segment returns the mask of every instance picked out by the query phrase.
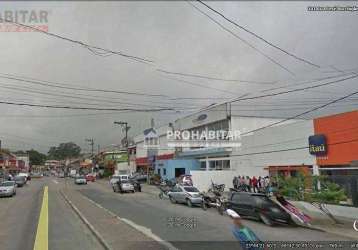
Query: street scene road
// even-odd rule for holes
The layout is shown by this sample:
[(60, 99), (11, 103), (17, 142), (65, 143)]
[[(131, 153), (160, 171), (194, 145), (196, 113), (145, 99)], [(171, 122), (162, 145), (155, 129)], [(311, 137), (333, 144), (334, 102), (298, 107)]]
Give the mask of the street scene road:
[(358, 249), (358, 24), (358, 8), (352, 1), (204, 1), (200, 0), (188, 1), (0, 1), (0, 250), (197, 250)]
[[(200, 207), (190, 208), (184, 205), (173, 204), (168, 200), (161, 200), (154, 193), (150, 193), (145, 190), (141, 192), (122, 194), (114, 193), (107, 181), (101, 181), (81, 186), (75, 185), (72, 179), (66, 178), (47, 177), (39, 179), (35, 179), (25, 186), (17, 191), (16, 197), (0, 199), (1, 212), (0, 216), (1, 226), (1, 249), (33, 249), (36, 236), (36, 231), (39, 219), (44, 187), (48, 186), (48, 243), (50, 249), (105, 249), (106, 245), (113, 249), (140, 249), (144, 247), (154, 249), (167, 249), (171, 248), (184, 249), (196, 249), (200, 247), (207, 249), (226, 249), (230, 247), (234, 247), (235, 239), (231, 232), (231, 219), (227, 216), (222, 216), (214, 210), (203, 211)], [(315, 230), (293, 226), (284, 225), (271, 228), (258, 221), (245, 220), (246, 224), (255, 231), (262, 240), (273, 241), (330, 241), (343, 240), (352, 241), (353, 239)], [(95, 237), (93, 233), (83, 221), (84, 217), (96, 231), (105, 241), (105, 245)], [(188, 219), (184, 225), (170, 225), (170, 220), (174, 218)], [(64, 198), (63, 193), (82, 215), (82, 219)], [(107, 215), (110, 219), (102, 219), (99, 213)], [(95, 204), (96, 211), (91, 211), (90, 206)], [(114, 219), (113, 214), (119, 217)], [(111, 232), (114, 227), (117, 231)]]

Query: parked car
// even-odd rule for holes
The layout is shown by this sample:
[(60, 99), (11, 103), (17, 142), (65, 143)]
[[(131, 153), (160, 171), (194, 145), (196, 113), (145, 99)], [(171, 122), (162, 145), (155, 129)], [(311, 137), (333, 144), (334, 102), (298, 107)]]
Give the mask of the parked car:
[(92, 174), (87, 174), (86, 177), (85, 176), (87, 182), (95, 182), (96, 177)]
[(20, 175), (14, 177), (14, 179), (15, 183), (17, 187), (23, 187), (26, 183), (26, 177), (24, 176), (18, 176)]
[(32, 176), (32, 178), (42, 178), (43, 177), (42, 173), (36, 172), (31, 174)]
[(112, 186), (118, 182), (118, 180), (128, 180), (129, 178), (129, 176), (127, 175), (113, 175), (110, 180), (110, 183)]
[(16, 195), (16, 185), (15, 181), (7, 181), (0, 183), (0, 197), (11, 197), (15, 195)]
[(27, 182), (29, 180), (30, 174), (28, 173), (20, 173), (16, 176), (21, 176), (25, 177), (25, 181)]
[(276, 223), (284, 223), (288, 224), (291, 223), (290, 215), (274, 202), (265, 195), (263, 194), (244, 192), (231, 192), (229, 196), (226, 206), (240, 214), (240, 216), (244, 216), (260, 220), (264, 222), (267, 225), (271, 226)]
[(192, 175), (181, 175), (180, 177), (179, 175), (178, 182), (181, 185), (186, 185), (193, 186), (193, 182), (191, 176)]
[(200, 192), (196, 187), (190, 186), (176, 185), (178, 186), (174, 186), (170, 192), (168, 192), (168, 196), (171, 202), (174, 203), (185, 203), (190, 207), (191, 207), (195, 204), (196, 205), (201, 205), (202, 199)]
[(60, 172), (58, 175), (59, 178), (65, 178), (65, 173), (64, 172)]
[(87, 182), (86, 177), (82, 176), (78, 176), (77, 178), (76, 176), (74, 183), (79, 185), (82, 184), (87, 184)]
[(136, 173), (132, 174), (129, 178), (134, 180), (138, 182), (146, 182), (147, 180), (147, 176), (148, 175), (139, 173)]
[(121, 192), (119, 193), (128, 192), (135, 192), (135, 188), (133, 184), (129, 181), (131, 180), (124, 180), (126, 179), (121, 180), (119, 179), (112, 187), (114, 192)]

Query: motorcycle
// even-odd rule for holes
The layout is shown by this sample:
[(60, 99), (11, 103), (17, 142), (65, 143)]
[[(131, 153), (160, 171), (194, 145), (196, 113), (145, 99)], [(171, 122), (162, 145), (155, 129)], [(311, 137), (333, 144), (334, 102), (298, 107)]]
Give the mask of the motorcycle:
[(176, 184), (177, 183), (173, 183), (169, 181), (165, 181), (161, 183), (158, 187), (160, 191), (160, 193), (158, 195), (160, 199), (169, 198), (168, 194)]
[(225, 188), (225, 184), (216, 184), (212, 182), (208, 192), (201, 192), (202, 198), (201, 206), (203, 210), (207, 210), (207, 208), (212, 207), (213, 207), (217, 208), (218, 212), (222, 215), (225, 210), (226, 206), (226, 200), (223, 196), (223, 193)]

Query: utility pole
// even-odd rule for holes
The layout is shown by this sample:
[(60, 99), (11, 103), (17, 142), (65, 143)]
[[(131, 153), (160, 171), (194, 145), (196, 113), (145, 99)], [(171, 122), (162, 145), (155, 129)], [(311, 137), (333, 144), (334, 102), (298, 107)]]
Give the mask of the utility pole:
[(123, 128), (124, 128), (125, 132), (125, 142), (127, 154), (127, 162), (128, 166), (130, 165), (129, 152), (129, 148), (128, 135), (128, 131), (130, 128), (130, 126), (128, 126), (128, 122), (116, 121), (114, 121), (114, 124), (119, 125)]
[(95, 157), (94, 156), (94, 139), (92, 138), (90, 139), (85, 139), (85, 141), (90, 143), (91, 147), (91, 158)]

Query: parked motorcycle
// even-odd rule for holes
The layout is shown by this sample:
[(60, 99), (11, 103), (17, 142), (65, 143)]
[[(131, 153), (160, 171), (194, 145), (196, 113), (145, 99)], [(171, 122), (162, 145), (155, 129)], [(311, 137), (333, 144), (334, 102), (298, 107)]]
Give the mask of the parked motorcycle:
[(170, 181), (165, 181), (161, 183), (158, 187), (160, 191), (160, 193), (158, 195), (160, 199), (169, 198), (168, 193), (168, 192), (172, 190), (172, 188), (177, 184)]
[(219, 213), (221, 214), (225, 211), (226, 203), (224, 196), (223, 198), (223, 193), (225, 188), (225, 184), (215, 184), (212, 180), (211, 185), (211, 186), (208, 191), (209, 192), (203, 192), (201, 193), (202, 197), (202, 201), (201, 206), (203, 210), (207, 210), (207, 208), (212, 207), (213, 207), (217, 208)]

